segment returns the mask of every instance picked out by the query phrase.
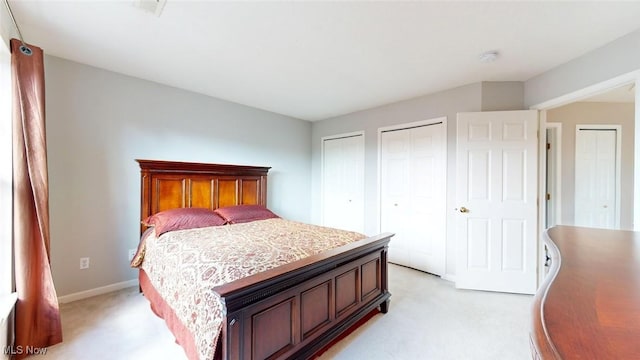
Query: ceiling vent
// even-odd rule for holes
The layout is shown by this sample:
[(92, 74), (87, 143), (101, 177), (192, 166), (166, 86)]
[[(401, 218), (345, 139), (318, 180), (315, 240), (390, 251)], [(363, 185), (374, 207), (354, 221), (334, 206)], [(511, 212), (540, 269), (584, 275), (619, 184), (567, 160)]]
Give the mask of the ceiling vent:
[(134, 4), (137, 7), (146, 12), (154, 14), (159, 17), (163, 10), (167, 0), (136, 0)]

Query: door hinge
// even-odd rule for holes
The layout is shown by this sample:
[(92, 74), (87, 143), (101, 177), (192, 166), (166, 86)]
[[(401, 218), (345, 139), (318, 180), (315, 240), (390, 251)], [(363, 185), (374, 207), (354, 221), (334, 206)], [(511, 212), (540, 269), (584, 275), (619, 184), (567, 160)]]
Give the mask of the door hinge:
[(551, 197), (550, 193), (547, 193), (546, 195), (546, 199), (547, 201), (551, 199)]
[(552, 144), (548, 143), (546, 145), (547, 150), (550, 150), (551, 149), (551, 145)]

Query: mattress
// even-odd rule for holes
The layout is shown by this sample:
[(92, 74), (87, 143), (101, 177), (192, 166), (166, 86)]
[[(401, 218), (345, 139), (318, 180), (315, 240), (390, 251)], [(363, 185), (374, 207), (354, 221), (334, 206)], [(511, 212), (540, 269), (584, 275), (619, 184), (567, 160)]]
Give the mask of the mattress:
[[(158, 312), (158, 305), (154, 311), (166, 321), (190, 359), (213, 360), (226, 311), (224, 303), (212, 288), (320, 253), (365, 238), (362, 234), (275, 218), (246, 223), (169, 232), (157, 237), (152, 231), (142, 239), (141, 250), (144, 255), (140, 266), (148, 280), (162, 300), (163, 306), (170, 308)], [(171, 314), (172, 322), (180, 323), (169, 324), (166, 314)], [(190, 339), (185, 338), (184, 331), (191, 335)]]

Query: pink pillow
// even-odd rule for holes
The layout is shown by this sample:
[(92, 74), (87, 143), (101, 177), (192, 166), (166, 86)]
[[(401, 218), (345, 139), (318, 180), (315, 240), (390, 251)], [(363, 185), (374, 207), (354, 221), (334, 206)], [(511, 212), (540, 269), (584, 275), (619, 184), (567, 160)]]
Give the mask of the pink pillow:
[(225, 219), (228, 223), (233, 224), (242, 223), (273, 218), (280, 218), (268, 209), (260, 205), (238, 205), (236, 206), (232, 206), (215, 209), (214, 211)]
[(178, 208), (160, 212), (153, 215), (144, 220), (143, 224), (155, 227), (156, 237), (164, 233), (171, 231), (222, 225), (226, 224), (226, 220), (211, 210), (203, 208)]

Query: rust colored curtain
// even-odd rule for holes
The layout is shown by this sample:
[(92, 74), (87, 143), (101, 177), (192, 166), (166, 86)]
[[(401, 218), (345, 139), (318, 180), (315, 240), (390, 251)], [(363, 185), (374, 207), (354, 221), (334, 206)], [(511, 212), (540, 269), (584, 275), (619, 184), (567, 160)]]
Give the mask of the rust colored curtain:
[[(46, 347), (63, 341), (58, 301), (51, 274), (49, 244), (50, 239), (49, 226), (48, 184), (45, 126), (45, 98), (43, 53), (40, 48), (29, 45), (32, 55), (25, 55), (20, 50), (21, 42), (15, 39), (11, 39), (12, 75), (14, 96), (13, 109), (13, 226), (15, 282), (18, 299), (15, 312), (15, 346)], [(15, 358), (20, 359), (26, 356), (26, 352)]]

